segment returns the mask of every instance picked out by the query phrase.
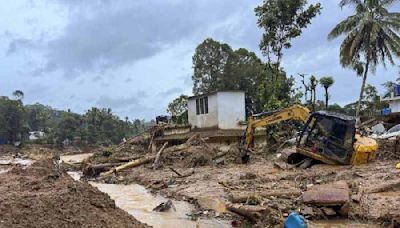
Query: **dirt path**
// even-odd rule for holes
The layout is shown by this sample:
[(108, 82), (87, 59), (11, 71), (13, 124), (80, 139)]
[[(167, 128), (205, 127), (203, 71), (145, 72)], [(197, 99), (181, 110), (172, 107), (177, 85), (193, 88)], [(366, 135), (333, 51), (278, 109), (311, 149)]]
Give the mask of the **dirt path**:
[(114, 201), (108, 196), (85, 182), (79, 182), (75, 181), (55, 163), (51, 160), (45, 160), (36, 162), (26, 169), (19, 167), (15, 167), (7, 173), (0, 174), (0, 227), (148, 227), (141, 223), (124, 211), (116, 207)]

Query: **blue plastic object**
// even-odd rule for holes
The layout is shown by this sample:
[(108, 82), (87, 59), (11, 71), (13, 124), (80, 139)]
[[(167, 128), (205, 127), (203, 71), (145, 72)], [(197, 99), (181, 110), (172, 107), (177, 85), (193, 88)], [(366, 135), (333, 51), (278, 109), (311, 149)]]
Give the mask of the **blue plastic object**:
[(394, 96), (400, 96), (400, 85), (395, 85), (394, 88)]
[(284, 224), (284, 228), (306, 228), (308, 227), (303, 216), (300, 215), (296, 212), (291, 212), (287, 219), (285, 220)]
[(382, 113), (383, 115), (387, 115), (391, 114), (392, 110), (389, 108), (385, 108), (382, 110)]

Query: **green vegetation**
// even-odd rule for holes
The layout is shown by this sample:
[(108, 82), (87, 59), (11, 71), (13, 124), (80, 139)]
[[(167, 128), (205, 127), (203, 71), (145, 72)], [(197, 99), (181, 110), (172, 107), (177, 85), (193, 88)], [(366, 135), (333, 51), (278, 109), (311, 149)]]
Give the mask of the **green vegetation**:
[(10, 99), (7, 97), (0, 97), (0, 127), (0, 141), (10, 143), (27, 140), (29, 131), (44, 131), (45, 137), (36, 142), (62, 145), (63, 143), (96, 144), (115, 144), (119, 143), (125, 138), (144, 133), (144, 121), (136, 120), (130, 121), (126, 118), (122, 121), (117, 115), (113, 114), (111, 109), (99, 109), (94, 107), (82, 115), (69, 111), (60, 111), (41, 104), (28, 105), (24, 106), (22, 102), (23, 96), (23, 91), (17, 91), (13, 93), (14, 99)]
[(303, 29), (307, 27), (311, 22), (312, 18), (319, 14), (321, 10), (321, 4), (319, 3), (306, 6), (307, 4), (307, 0), (266, 0), (262, 5), (255, 8), (255, 12), (258, 19), (257, 25), (264, 30), (264, 33), (260, 43), (260, 48), (264, 55), (268, 57), (268, 62), (272, 63), (272, 56), (273, 54), (276, 58), (277, 67), (279, 68), (283, 55), (283, 49), (287, 49), (291, 47), (291, 40), (301, 35)]
[(396, 1), (384, 0), (343, 0), (339, 3), (341, 7), (348, 6), (355, 8), (355, 14), (350, 16), (340, 23), (332, 30), (328, 36), (329, 39), (333, 39), (342, 35), (346, 36), (341, 46), (340, 53), (340, 61), (343, 67), (351, 68), (356, 70), (358, 75), (362, 73), (362, 82), (359, 99), (355, 116), (359, 117), (362, 106), (364, 91), (366, 87), (367, 76), (369, 71), (375, 72), (376, 66), (380, 63), (385, 64), (386, 60), (394, 65), (394, 57), (400, 57), (400, 38), (398, 34), (400, 26), (400, 13), (390, 12), (386, 9)]
[(325, 105), (326, 109), (328, 109), (329, 103), (329, 96), (328, 89), (334, 84), (334, 80), (333, 77), (327, 76), (325, 77), (321, 77), (319, 81), (320, 81), (320, 85), (325, 89)]
[(167, 111), (173, 118), (173, 122), (179, 124), (188, 124), (188, 106), (187, 102), (188, 96), (184, 95), (182, 95), (172, 101), (168, 106)]

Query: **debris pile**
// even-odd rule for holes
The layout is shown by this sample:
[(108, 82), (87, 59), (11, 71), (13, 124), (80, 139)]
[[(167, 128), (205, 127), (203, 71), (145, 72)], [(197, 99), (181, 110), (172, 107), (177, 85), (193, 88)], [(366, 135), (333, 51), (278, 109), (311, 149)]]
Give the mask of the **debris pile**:
[(49, 159), (35, 162), (34, 164), (25, 169), (18, 167), (13, 168), (10, 172), (1, 174), (0, 183), (0, 218), (2, 227), (149, 227), (136, 220), (126, 212), (116, 207), (114, 201), (109, 198), (106, 194), (102, 193), (87, 183), (75, 181), (59, 167), (57, 162)]
[(400, 137), (398, 137), (394, 139), (377, 139), (378, 144), (379, 146), (377, 155), (376, 155), (378, 160), (399, 160), (400, 158)]

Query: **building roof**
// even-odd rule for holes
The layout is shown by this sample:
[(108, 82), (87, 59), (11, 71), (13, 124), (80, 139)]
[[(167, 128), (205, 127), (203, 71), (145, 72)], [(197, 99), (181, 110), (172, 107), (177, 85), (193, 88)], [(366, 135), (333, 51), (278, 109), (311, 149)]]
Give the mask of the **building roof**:
[(318, 111), (314, 113), (325, 116), (330, 117), (341, 119), (347, 121), (354, 121), (356, 120), (355, 117), (346, 115), (344, 114), (328, 111)]
[(196, 95), (188, 97), (188, 99), (194, 99), (200, 97), (212, 95), (219, 93), (229, 92), (232, 93), (236, 92), (240, 93), (244, 93), (244, 91), (240, 90), (222, 90), (220, 91), (216, 91), (208, 93), (200, 94), (201, 95)]
[(389, 97), (381, 98), (381, 101), (389, 101), (390, 102), (391, 101), (400, 100), (400, 96), (391, 96)]

